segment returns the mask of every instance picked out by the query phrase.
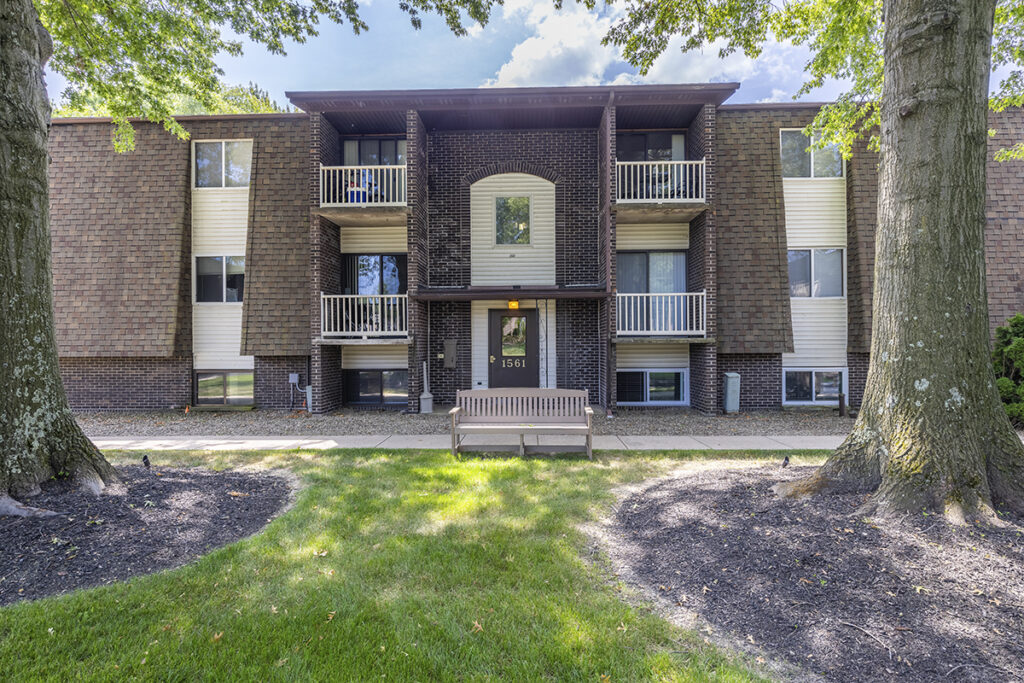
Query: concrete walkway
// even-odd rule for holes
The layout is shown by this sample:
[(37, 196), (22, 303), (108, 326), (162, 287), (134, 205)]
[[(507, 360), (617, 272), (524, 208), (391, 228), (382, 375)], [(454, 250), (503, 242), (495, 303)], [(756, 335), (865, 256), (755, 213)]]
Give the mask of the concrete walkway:
[[(447, 434), (428, 435), (368, 435), (280, 437), (258, 436), (205, 436), (119, 438), (111, 437), (92, 437), (93, 442), (102, 450), (267, 450), (357, 448), (403, 449), (450, 449), (451, 439)], [(594, 435), (593, 445), (596, 450), (753, 450), (834, 449), (846, 438), (840, 435), (820, 436), (781, 435), (777, 436), (626, 436)], [(518, 448), (518, 438), (514, 435), (505, 438), (496, 435), (469, 437), (462, 443), (465, 450), (514, 450)], [(526, 445), (545, 451), (558, 451), (567, 446), (580, 448), (583, 441), (581, 437), (531, 436), (526, 439)]]

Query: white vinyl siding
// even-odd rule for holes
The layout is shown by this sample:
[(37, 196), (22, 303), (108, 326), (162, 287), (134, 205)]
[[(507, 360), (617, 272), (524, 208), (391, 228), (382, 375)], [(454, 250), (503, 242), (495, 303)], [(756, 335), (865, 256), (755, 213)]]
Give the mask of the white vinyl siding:
[(783, 179), (787, 242), (789, 249), (813, 247), (845, 247), (847, 242), (846, 178), (824, 179)]
[[(194, 271), (196, 257), (245, 256), (249, 215), (249, 188), (194, 188), (191, 193), (193, 300), (195, 283)], [(195, 370), (253, 370), (253, 356), (241, 356), (242, 303), (226, 302), (192, 303), (193, 327), (193, 360)]]
[[(536, 309), (538, 314), (539, 387), (544, 388), (557, 388), (556, 377), (556, 304), (555, 300), (519, 300), (520, 310)], [(508, 310), (508, 300), (476, 300), (471, 302), (471, 340), (472, 362), (471, 373), (472, 389), (489, 388), (489, 353), (488, 340), (489, 310), (496, 309)]]
[[(470, 189), (471, 249), (471, 284), (475, 286), (486, 285), (555, 285), (555, 187), (553, 183), (533, 175), (518, 173), (491, 175), (473, 184)], [(531, 197), (530, 245), (496, 245), (496, 201), (498, 197)]]
[(406, 253), (408, 249), (407, 228), (405, 224), (396, 226), (341, 227), (340, 244), (341, 253), (370, 254), (383, 254)]
[(239, 354), (241, 343), (242, 303), (200, 303), (193, 306), (193, 342), (195, 370), (253, 370), (253, 356), (243, 356)]
[(845, 367), (847, 363), (847, 302), (845, 298), (791, 298), (794, 344), (794, 353), (783, 353), (783, 367)]
[(620, 251), (676, 250), (686, 250), (689, 246), (689, 223), (676, 224), (666, 223), (664, 224), (628, 224), (618, 225), (616, 229), (616, 248)]
[(626, 343), (616, 345), (616, 366), (618, 370), (637, 369), (676, 369), (689, 367), (689, 344), (651, 343)]
[(342, 369), (403, 369), (408, 367), (408, 346), (404, 344), (392, 344), (388, 345), (347, 345), (342, 348)]
[(249, 208), (248, 204), (249, 188), (211, 190), (197, 189), (192, 192), (192, 225), (193, 229), (192, 244), (193, 256), (245, 255), (245, 250)]

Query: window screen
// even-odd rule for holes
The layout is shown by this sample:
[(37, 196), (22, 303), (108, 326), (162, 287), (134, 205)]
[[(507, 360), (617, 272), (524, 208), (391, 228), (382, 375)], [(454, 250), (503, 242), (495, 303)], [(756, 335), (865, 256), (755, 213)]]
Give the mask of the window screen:
[(196, 257), (196, 302), (223, 302), (223, 257)]
[(788, 255), (788, 260), (790, 291), (790, 297), (809, 297), (811, 293), (811, 250), (789, 250)]
[(616, 372), (617, 386), (617, 401), (621, 403), (640, 403), (645, 401), (645, 372)]
[(843, 295), (843, 249), (819, 249), (814, 251), (813, 276), (813, 294), (817, 297), (839, 297)]
[(810, 142), (801, 130), (783, 130), (781, 134), (781, 156), (783, 177), (811, 177), (811, 157), (807, 149)]

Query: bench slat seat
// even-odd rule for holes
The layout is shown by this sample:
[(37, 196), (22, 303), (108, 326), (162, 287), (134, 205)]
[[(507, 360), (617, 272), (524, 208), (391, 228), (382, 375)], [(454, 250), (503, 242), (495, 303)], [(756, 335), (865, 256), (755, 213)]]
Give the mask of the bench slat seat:
[(457, 405), (450, 412), (453, 456), (458, 454), (462, 438), (468, 434), (520, 434), (520, 456), (525, 453), (524, 434), (564, 434), (585, 436), (587, 456), (592, 459), (592, 423), (593, 411), (589, 405), (589, 392), (584, 390), (518, 388), (464, 390), (457, 392)]

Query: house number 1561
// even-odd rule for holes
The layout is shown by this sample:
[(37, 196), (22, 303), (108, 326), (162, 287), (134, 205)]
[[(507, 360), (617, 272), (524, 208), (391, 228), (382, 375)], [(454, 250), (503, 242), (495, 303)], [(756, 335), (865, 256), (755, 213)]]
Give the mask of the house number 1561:
[(518, 359), (502, 359), (502, 367), (507, 368), (525, 368), (525, 359)]

